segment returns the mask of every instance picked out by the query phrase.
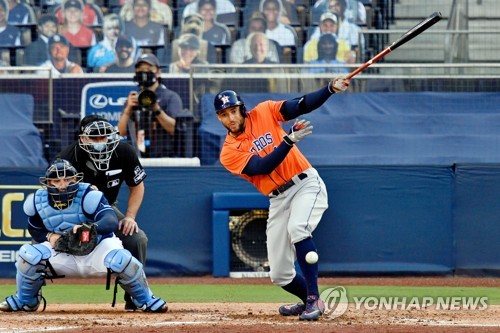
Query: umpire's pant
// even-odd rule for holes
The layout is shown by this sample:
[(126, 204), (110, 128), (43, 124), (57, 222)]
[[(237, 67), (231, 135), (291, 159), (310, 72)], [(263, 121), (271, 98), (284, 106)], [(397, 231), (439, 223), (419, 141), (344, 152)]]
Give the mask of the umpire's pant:
[[(121, 230), (117, 230), (113, 233), (121, 240), (124, 248), (131, 252), (132, 255), (142, 263), (145, 269), (146, 261), (147, 245), (148, 239), (144, 231), (140, 227), (138, 232), (131, 235), (124, 235)], [(119, 221), (126, 216), (113, 204), (113, 208), (117, 216)]]

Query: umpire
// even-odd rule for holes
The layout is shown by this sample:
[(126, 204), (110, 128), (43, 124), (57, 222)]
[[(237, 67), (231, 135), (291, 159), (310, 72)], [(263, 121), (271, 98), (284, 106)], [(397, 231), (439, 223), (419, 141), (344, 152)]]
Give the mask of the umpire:
[[(125, 249), (129, 250), (145, 267), (147, 246), (148, 239), (143, 230), (139, 229), (138, 224), (135, 220), (144, 196), (144, 185), (143, 181), (147, 176), (132, 146), (120, 140), (119, 132), (107, 121), (103, 117), (96, 115), (89, 115), (81, 120), (78, 140), (62, 150), (57, 157), (67, 160), (80, 172), (84, 174), (83, 182), (94, 184), (104, 195), (113, 208), (119, 220), (118, 230), (115, 231), (116, 236), (120, 238)], [(117, 198), (121, 184), (125, 181), (130, 191), (125, 215), (117, 209)], [(133, 311), (137, 309), (128, 293), (125, 293), (125, 310)]]

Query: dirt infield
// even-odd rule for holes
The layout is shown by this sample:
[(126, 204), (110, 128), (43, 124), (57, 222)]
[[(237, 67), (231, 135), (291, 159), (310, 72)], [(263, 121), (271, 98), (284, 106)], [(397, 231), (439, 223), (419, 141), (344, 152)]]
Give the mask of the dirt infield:
[[(349, 305), (347, 312), (338, 318), (323, 317), (317, 322), (301, 322), (295, 317), (282, 317), (277, 314), (277, 309), (280, 304), (260, 303), (169, 303), (169, 312), (164, 314), (128, 313), (123, 310), (123, 305), (112, 308), (109, 304), (91, 305), (75, 305), (49, 304), (45, 312), (29, 313), (0, 313), (0, 332), (84, 332), (88, 333), (99, 332), (139, 332), (143, 333), (156, 332), (267, 332), (274, 331), (295, 333), (300, 332), (314, 333), (319, 332), (357, 332), (410, 332), (414, 333), (431, 332), (500, 332), (500, 305), (490, 305), (484, 310), (438, 310), (434, 307), (416, 310), (378, 310), (356, 309), (354, 304)], [(500, 279), (486, 278), (477, 279), (469, 278), (322, 278), (319, 285), (393, 285), (416, 286), (457, 286), (500, 287)], [(150, 283), (174, 284), (179, 283), (230, 284), (271, 284), (267, 279), (217, 279), (216, 278), (159, 279), (151, 278)], [(67, 283), (88, 283), (93, 281), (63, 279)], [(0, 283), (12, 283), (12, 280), (0, 280)], [(103, 280), (96, 280), (97, 284)]]

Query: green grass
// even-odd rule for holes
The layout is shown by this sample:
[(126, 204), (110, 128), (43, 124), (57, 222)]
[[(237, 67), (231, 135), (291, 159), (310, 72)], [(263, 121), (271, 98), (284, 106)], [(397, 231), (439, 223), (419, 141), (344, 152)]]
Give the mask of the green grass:
[[(156, 295), (164, 298), (168, 301), (177, 303), (190, 302), (246, 302), (250, 303), (257, 302), (270, 303), (293, 302), (297, 299), (274, 285), (223, 285), (163, 284), (151, 284), (151, 288)], [(390, 286), (347, 286), (347, 293), (350, 303), (354, 297), (375, 297), (379, 296), (392, 297), (404, 297), (408, 299), (415, 297), (488, 297), (488, 304), (500, 304), (500, 288), (468, 287), (412, 287)], [(110, 303), (113, 296), (112, 290), (105, 290), (105, 285), (59, 285), (53, 284), (49, 281), (43, 289), (44, 297), (51, 303), (66, 303), (85, 304)], [(16, 285), (0, 285), (0, 299), (15, 293)], [(123, 303), (123, 291), (119, 286), (117, 297), (117, 303)], [(328, 288), (328, 286), (321, 286), (321, 290)]]

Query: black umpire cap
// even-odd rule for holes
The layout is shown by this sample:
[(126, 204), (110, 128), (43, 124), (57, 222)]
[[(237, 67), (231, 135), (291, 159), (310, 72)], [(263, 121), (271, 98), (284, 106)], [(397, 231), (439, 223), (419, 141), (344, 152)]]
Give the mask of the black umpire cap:
[(82, 119), (80, 123), (79, 134), (82, 134), (85, 128), (92, 123), (96, 121), (103, 121), (107, 122), (107, 120), (103, 117), (99, 115), (95, 114), (91, 114), (83, 118)]

